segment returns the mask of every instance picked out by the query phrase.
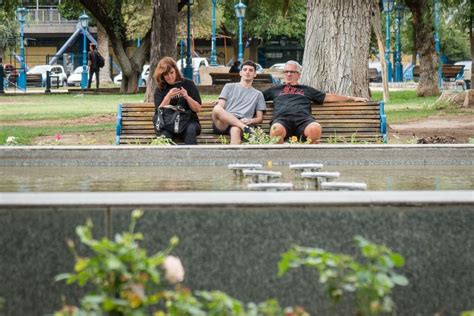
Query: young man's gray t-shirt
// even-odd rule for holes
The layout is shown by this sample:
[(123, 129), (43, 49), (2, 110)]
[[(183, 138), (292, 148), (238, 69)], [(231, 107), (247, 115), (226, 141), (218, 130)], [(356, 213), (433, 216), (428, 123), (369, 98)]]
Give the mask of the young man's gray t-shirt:
[(262, 92), (252, 87), (248, 88), (244, 87), (239, 83), (227, 83), (224, 87), (218, 99), (222, 99), (226, 100), (225, 106), (225, 110), (238, 118), (253, 118), (257, 110), (258, 111), (264, 111), (266, 108), (266, 104)]

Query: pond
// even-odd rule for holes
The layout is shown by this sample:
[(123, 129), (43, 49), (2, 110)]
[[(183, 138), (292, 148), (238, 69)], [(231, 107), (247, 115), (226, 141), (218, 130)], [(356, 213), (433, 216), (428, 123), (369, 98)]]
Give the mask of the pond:
[[(3, 180), (0, 184), (0, 192), (96, 192), (109, 191), (132, 192), (143, 191), (149, 192), (166, 191), (230, 191), (247, 189), (247, 180), (236, 177), (224, 166), (132, 166), (110, 167), (67, 167), (33, 166), (23, 167), (1, 166), (0, 175)], [(323, 167), (323, 171), (338, 171), (341, 175), (337, 181), (346, 182), (366, 182), (369, 190), (474, 190), (474, 180), (472, 166), (442, 165), (414, 166), (385, 166), (335, 165)], [(282, 172), (282, 182), (293, 182), (298, 190), (303, 190), (304, 182), (292, 172), (286, 164), (263, 169)]]

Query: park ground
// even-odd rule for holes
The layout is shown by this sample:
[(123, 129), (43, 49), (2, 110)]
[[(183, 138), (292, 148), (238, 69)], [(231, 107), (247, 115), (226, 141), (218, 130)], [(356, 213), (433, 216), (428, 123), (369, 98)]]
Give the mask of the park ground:
[[(19, 144), (32, 145), (109, 145), (115, 143), (115, 122), (117, 105), (122, 102), (141, 102), (144, 94), (128, 95), (79, 95), (70, 95), (6, 96), (0, 98), (0, 144), (5, 144), (6, 139), (10, 136), (15, 136)], [(422, 142), (435, 143), (474, 143), (474, 109), (468, 109), (436, 105), (436, 97), (426, 98), (417, 98), (414, 90), (391, 92), (391, 101), (385, 106), (388, 123), (388, 144), (405, 144)], [(202, 101), (211, 101), (217, 99), (216, 95), (205, 95)], [(378, 100), (382, 98), (380, 93), (374, 92), (373, 100)]]

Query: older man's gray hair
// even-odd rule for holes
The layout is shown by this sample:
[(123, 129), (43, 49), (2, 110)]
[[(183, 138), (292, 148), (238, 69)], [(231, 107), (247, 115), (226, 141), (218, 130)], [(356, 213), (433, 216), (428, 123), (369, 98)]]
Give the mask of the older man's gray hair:
[(286, 62), (285, 65), (285, 66), (288, 65), (295, 65), (297, 68), (297, 70), (300, 74), (302, 70), (302, 67), (298, 62), (293, 60), (290, 60)]

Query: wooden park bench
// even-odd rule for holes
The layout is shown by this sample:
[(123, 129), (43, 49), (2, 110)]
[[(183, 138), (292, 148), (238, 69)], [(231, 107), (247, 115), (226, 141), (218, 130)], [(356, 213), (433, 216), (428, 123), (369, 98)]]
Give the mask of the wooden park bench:
[[(211, 77), (213, 86), (214, 85), (223, 85), (229, 83), (236, 82), (240, 82), (241, 77), (239, 73), (208, 73)], [(270, 74), (257, 74), (256, 78), (254, 78), (253, 83), (254, 84), (270, 83), (275, 83), (274, 80), (273, 76)]]
[(378, 68), (369, 68), (368, 74), (369, 76), (369, 82), (382, 82), (382, 77), (381, 73), (376, 69)]
[[(312, 106), (312, 113), (323, 128), (322, 141), (328, 143), (357, 142), (381, 143), (386, 141), (386, 120), (383, 102), (338, 102)], [(125, 103), (119, 104), (116, 122), (116, 144), (148, 144), (156, 137), (152, 120), (155, 108), (154, 103)], [(213, 108), (213, 103), (204, 103), (201, 110), (198, 114), (202, 129), (201, 133), (198, 137), (198, 144), (221, 144), (222, 142), (218, 135), (213, 134), (211, 113)], [(273, 111), (273, 103), (268, 101), (262, 124), (260, 126), (268, 135)]]
[[(456, 79), (458, 75), (462, 74), (464, 66), (462, 65), (455, 65), (445, 64), (443, 65), (442, 66), (442, 76), (444, 81), (448, 81)], [(417, 65), (414, 67), (413, 74), (414, 78), (419, 78), (420, 76), (420, 67), (421, 66)]]
[[(26, 77), (27, 86), (41, 87), (43, 82), (42, 81), (42, 75), (40, 74), (27, 74)], [(18, 78), (19, 74), (15, 73), (16, 74), (10, 74), (8, 78), (9, 84), (14, 85), (18, 84), (17, 83)]]

